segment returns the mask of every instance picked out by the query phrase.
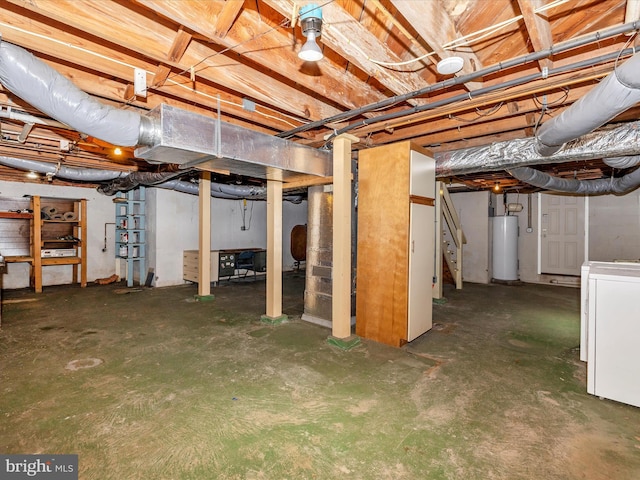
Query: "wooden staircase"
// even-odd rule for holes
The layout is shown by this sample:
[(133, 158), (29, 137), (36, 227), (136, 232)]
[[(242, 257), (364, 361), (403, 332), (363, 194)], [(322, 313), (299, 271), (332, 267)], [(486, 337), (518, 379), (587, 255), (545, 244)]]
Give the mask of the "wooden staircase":
[(436, 201), (436, 226), (435, 231), (439, 232), (440, 238), (435, 241), (435, 272), (432, 293), (433, 299), (440, 299), (444, 296), (442, 292), (445, 279), (445, 267), (449, 271), (457, 290), (462, 288), (463, 282), (462, 278), (463, 246), (466, 242), (466, 238), (462, 229), (458, 215), (445, 184), (441, 182), (436, 182)]

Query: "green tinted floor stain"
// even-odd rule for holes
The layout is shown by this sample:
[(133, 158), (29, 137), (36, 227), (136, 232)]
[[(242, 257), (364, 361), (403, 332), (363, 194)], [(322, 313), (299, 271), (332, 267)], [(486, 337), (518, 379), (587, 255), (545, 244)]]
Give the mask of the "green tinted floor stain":
[[(134, 295), (117, 295), (122, 286), (49, 287), (32, 302), (21, 301), (4, 304), (0, 346), (0, 453), (78, 453), (81, 480), (186, 479), (407, 479), (485, 479), (630, 480), (640, 478), (640, 409), (586, 395), (585, 366), (578, 361), (579, 323), (579, 290), (559, 287), (464, 284), (464, 290), (446, 289), (447, 303), (434, 305), (434, 329), (400, 350), (363, 339), (348, 351), (329, 344), (330, 330), (299, 320), (303, 310), (304, 276), (284, 275), (286, 322), (276, 326), (263, 324), (265, 282), (224, 282), (213, 290), (213, 302), (195, 302), (196, 286), (141, 290)], [(31, 291), (6, 291), (3, 297), (20, 301), (36, 296)]]

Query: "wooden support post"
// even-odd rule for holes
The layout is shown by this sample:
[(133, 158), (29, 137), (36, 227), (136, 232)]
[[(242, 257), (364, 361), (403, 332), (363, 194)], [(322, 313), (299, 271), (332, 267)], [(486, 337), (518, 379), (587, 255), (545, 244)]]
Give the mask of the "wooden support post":
[(79, 229), (79, 238), (81, 239), (80, 250), (80, 283), (81, 287), (87, 287), (87, 250), (88, 246), (87, 227), (87, 203), (85, 198), (80, 201), (80, 208), (79, 217), (81, 221)]
[(332, 270), (332, 336), (336, 339), (346, 339), (351, 336), (351, 243), (351, 208), (352, 204), (351, 191), (351, 144), (358, 141), (357, 137), (347, 134), (342, 134), (335, 138), (333, 144), (333, 237)]
[(211, 277), (210, 265), (211, 251), (211, 172), (207, 171), (200, 171), (199, 196), (199, 254), (198, 277), (198, 294), (196, 298), (200, 300), (212, 299), (210, 287)]
[(262, 321), (266, 323), (277, 324), (285, 320), (287, 316), (282, 314), (282, 263), (283, 259), (282, 250), (282, 196), (283, 186), (281, 181), (277, 180), (267, 180), (267, 262), (266, 285), (266, 314), (261, 317)]
[(42, 276), (41, 237), (42, 220), (40, 215), (41, 209), (41, 200), (39, 196), (34, 196), (32, 201), (33, 217), (33, 230), (31, 233), (31, 256), (33, 259), (31, 276), (33, 280), (33, 286), (36, 293), (42, 293)]

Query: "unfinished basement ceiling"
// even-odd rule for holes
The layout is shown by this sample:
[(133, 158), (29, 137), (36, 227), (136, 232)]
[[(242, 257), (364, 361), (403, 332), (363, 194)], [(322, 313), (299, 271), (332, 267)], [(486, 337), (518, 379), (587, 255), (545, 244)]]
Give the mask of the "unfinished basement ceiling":
[[(623, 25), (638, 18), (635, 1), (613, 0), (353, 0), (315, 1), (321, 6), (324, 22), (318, 43), (325, 57), (317, 63), (304, 62), (296, 56), (305, 40), (296, 15), (300, 6), (313, 2), (286, 0), (239, 0), (217, 1), (155, 0), (126, 1), (90, 0), (5, 0), (0, 6), (0, 31), (3, 40), (21, 46), (37, 56), (89, 94), (110, 105), (145, 113), (161, 103), (215, 117), (219, 109), (223, 121), (316, 147), (325, 145), (325, 136), (345, 128), (362, 140), (353, 147), (360, 149), (408, 139), (437, 153), (533, 136), (537, 126), (562, 112), (614, 69), (616, 53), (637, 43), (634, 35), (618, 34), (533, 61), (526, 61), (458, 85), (455, 79), (532, 53), (543, 52), (571, 40)], [(17, 137), (26, 131), (24, 121), (1, 118), (0, 155), (85, 167), (115, 170), (152, 170), (158, 167), (135, 158), (132, 147), (115, 156), (111, 145), (63, 128), (35, 124), (22, 143)], [(598, 178), (621, 174), (597, 160), (544, 165), (541, 169), (572, 178)], [(470, 174), (448, 179), (473, 189), (492, 188), (498, 181), (503, 188), (527, 188), (503, 171)], [(0, 102), (5, 118), (9, 110), (39, 116), (43, 114), (2, 88)], [(435, 63), (454, 54), (464, 59), (464, 70), (454, 75), (440, 75)], [(135, 68), (146, 71), (147, 97), (134, 94)], [(0, 166), (0, 179), (27, 181), (23, 172)], [(632, 107), (613, 122), (636, 121), (639, 110)], [(570, 65), (609, 55), (601, 61), (555, 73)], [(518, 78), (532, 79), (506, 89), (501, 86)], [(396, 97), (417, 91), (426, 92), (400, 100)], [(371, 110), (362, 108), (394, 99)], [(402, 111), (392, 120), (376, 120)], [(476, 93), (495, 86), (491, 93)]]

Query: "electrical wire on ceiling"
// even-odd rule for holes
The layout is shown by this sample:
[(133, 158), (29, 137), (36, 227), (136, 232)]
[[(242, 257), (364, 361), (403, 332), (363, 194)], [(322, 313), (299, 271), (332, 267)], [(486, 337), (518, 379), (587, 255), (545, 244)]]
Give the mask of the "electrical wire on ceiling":
[(505, 102), (500, 102), (486, 111), (482, 111), (481, 112), (479, 108), (475, 108), (476, 118), (470, 119), (465, 119), (449, 113), (448, 118), (451, 119), (456, 120), (460, 122), (467, 123), (473, 123), (483, 118), (491, 116), (498, 112)]
[[(523, 20), (524, 15), (519, 15), (485, 28), (458, 38), (442, 45), (442, 49), (446, 51), (455, 51), (458, 47), (469, 46), (493, 35), (500, 30), (508, 26)], [(404, 66), (421, 61), (437, 53), (434, 51), (428, 52), (416, 58), (400, 62), (389, 62), (372, 59), (355, 44), (353, 46), (362, 53), (362, 57), (375, 64), (386, 67), (393, 67)], [(570, 0), (556, 0), (548, 4), (534, 9), (534, 14), (538, 14), (555, 7), (568, 2)], [(415, 39), (411, 38), (409, 39), (415, 42)], [(346, 41), (350, 40), (343, 36)], [(330, 28), (330, 24), (326, 25)]]
[[(341, 121), (345, 118), (349, 118), (402, 102), (456, 85), (463, 84), (506, 69), (543, 59), (556, 54), (591, 43), (609, 38), (632, 31), (636, 31), (640, 26), (640, 22), (632, 22), (602, 30), (557, 44), (547, 49), (531, 53), (489, 66), (474, 72), (445, 80), (408, 93), (401, 94), (329, 117), (321, 120), (311, 122), (288, 131), (282, 132), (276, 136), (283, 138), (288, 138), (305, 131)], [(415, 108), (396, 113), (393, 118), (410, 114), (416, 113)], [(357, 124), (353, 124), (347, 127), (347, 131), (360, 126), (367, 125), (367, 120)], [(385, 115), (370, 120), (370, 123), (388, 120)], [(326, 144), (342, 131), (335, 131), (325, 144)], [(628, 49), (618, 54), (621, 56), (630, 53)], [(524, 81), (532, 81), (527, 76)], [(532, 79), (537, 79), (538, 75)], [(459, 100), (456, 96), (455, 100)]]
[[(492, 92), (531, 82), (543, 78), (543, 72), (538, 72), (495, 85), (484, 87), (473, 92), (469, 92), (426, 104), (413, 107), (407, 110), (393, 112), (376, 117), (373, 119), (362, 120), (351, 124), (336, 130), (325, 139), (324, 148), (337, 136), (360, 127), (364, 127), (372, 123), (379, 123), (413, 114), (435, 109), (435, 108), (466, 100), (470, 100)], [(549, 76), (567, 72), (612, 60), (618, 56), (634, 55), (635, 49), (629, 48), (621, 52), (614, 52), (590, 59), (563, 66), (550, 69), (548, 73)]]
[[(47, 41), (54, 43), (58, 45), (106, 60), (115, 64), (132, 69), (139, 68), (121, 60), (110, 57), (71, 43), (62, 41), (49, 36), (37, 33), (0, 21), (0, 26)], [(256, 109), (254, 113), (263, 117), (281, 121), (295, 127), (295, 124), (285, 120), (281, 117), (286, 117), (296, 122), (305, 124), (308, 120), (285, 113), (265, 105), (258, 105), (262, 108), (275, 112), (279, 115), (277, 116)], [(206, 98), (217, 100), (215, 96), (194, 89), (188, 86), (191, 82), (182, 83), (172, 80), (170, 76), (166, 81), (173, 85)], [(242, 108), (243, 104), (222, 99), (221, 102), (234, 107)], [(132, 98), (125, 100), (124, 105), (132, 105)], [(155, 72), (149, 71), (145, 69), (145, 74), (155, 76)], [(180, 75), (190, 71), (190, 68), (180, 73), (172, 76)], [(153, 87), (147, 87), (147, 91), (153, 91)], [(135, 108), (145, 108), (139, 106)], [(330, 0), (329, 3), (336, 0)], [(216, 55), (221, 52), (216, 52)]]

